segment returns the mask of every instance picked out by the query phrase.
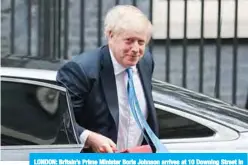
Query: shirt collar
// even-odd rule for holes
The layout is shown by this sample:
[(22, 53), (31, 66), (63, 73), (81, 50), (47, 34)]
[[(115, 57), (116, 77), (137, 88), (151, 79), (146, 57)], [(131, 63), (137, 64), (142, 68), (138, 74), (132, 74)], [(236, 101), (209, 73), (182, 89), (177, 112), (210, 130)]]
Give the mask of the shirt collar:
[[(126, 70), (127, 68), (124, 67), (120, 64), (119, 64), (113, 54), (113, 53), (109, 47), (109, 50), (111, 58), (113, 65), (114, 70), (114, 74), (117, 75)], [(135, 72), (137, 71), (136, 65), (135, 66), (131, 66), (131, 67), (134, 73)]]

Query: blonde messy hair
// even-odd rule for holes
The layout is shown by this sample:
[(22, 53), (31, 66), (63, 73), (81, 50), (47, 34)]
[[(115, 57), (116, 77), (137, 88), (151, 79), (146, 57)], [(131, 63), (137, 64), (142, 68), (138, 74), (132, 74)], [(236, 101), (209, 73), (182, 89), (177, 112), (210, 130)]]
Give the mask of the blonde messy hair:
[(143, 14), (141, 10), (140, 10), (134, 6), (130, 5), (118, 5), (110, 9), (105, 18), (104, 25), (104, 32), (107, 39), (108, 39), (110, 32), (115, 33), (119, 33), (130, 30), (136, 31), (138, 32), (143, 31), (147, 31), (147, 41), (148, 43), (150, 39), (152, 34), (152, 25), (148, 18), (147, 18), (145, 14)]

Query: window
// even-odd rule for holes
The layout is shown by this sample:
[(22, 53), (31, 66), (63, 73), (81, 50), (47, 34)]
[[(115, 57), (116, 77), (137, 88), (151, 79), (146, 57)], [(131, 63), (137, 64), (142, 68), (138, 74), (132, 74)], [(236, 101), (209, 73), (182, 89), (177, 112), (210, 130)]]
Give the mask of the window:
[(191, 120), (175, 114), (160, 109), (156, 109), (159, 122), (159, 129), (160, 139), (167, 139), (186, 138), (190, 138), (205, 137), (212, 136), (214, 133), (214, 131), (205, 126), (195, 122)]
[(21, 83), (2, 81), (1, 84), (1, 91), (2, 103), (1, 107), (2, 111), (1, 120), (1, 145), (35, 145), (58, 144), (62, 144), (75, 143), (75, 139), (72, 131), (68, 131), (68, 129), (71, 129), (71, 124), (70, 119), (68, 114), (67, 103), (65, 93), (54, 89), (37, 85)]

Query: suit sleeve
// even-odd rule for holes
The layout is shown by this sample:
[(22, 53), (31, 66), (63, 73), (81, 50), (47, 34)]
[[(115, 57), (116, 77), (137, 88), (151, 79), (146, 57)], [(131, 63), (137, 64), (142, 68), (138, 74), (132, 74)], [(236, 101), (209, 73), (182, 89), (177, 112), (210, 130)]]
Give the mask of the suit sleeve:
[[(88, 94), (89, 90), (89, 86), (88, 79), (83, 69), (76, 63), (72, 61), (67, 63), (58, 70), (56, 80), (59, 85), (65, 87), (67, 90), (70, 96), (74, 113), (77, 122), (77, 118), (81, 116), (84, 104), (84, 102)], [(81, 135), (83, 131), (87, 130), (86, 129), (78, 124), (74, 124), (77, 131), (78, 135)]]

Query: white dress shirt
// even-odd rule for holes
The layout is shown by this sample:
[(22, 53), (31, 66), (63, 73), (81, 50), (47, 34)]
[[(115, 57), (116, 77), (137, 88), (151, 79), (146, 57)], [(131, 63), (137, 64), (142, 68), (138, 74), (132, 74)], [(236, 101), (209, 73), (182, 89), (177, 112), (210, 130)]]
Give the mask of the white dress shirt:
[[(113, 55), (113, 54), (110, 49), (110, 52), (111, 58), (113, 65), (117, 90), (118, 103), (119, 111), (119, 124), (117, 140), (117, 149), (120, 150), (137, 146), (141, 144), (143, 140), (143, 136), (141, 131), (134, 118), (132, 113), (128, 102), (127, 87), (128, 76), (125, 70), (127, 69), (123, 67), (123, 66), (119, 64)], [(147, 120), (147, 106), (144, 93), (143, 88), (138, 71), (135, 65), (134, 67), (131, 67), (133, 71), (133, 78), (136, 95), (139, 102), (139, 103), (141, 110)], [(85, 130), (80, 136), (80, 140), (83, 146), (90, 132), (89, 130)]]

